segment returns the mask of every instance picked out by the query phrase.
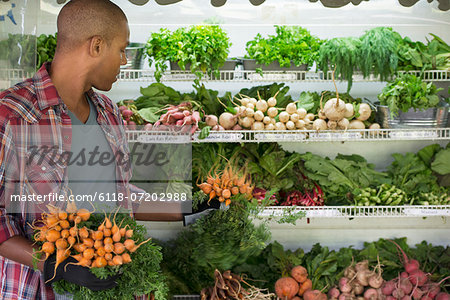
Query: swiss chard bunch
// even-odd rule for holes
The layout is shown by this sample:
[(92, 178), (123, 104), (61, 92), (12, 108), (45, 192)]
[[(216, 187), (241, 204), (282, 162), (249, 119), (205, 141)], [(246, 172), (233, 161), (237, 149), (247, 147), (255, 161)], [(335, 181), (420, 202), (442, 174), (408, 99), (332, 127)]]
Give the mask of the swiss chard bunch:
[(224, 63), (228, 56), (231, 43), (227, 34), (219, 25), (195, 25), (188, 27), (181, 27), (172, 32), (166, 28), (161, 28), (159, 32), (153, 32), (150, 37), (146, 45), (146, 55), (148, 56), (150, 66), (155, 62), (156, 71), (155, 78), (159, 82), (163, 73), (167, 68), (166, 61), (177, 62), (181, 69), (185, 70), (189, 64), (191, 72), (197, 76), (196, 83), (203, 77), (204, 73), (210, 74), (214, 73), (219, 76), (218, 70)]
[(276, 34), (264, 38), (258, 33), (254, 39), (247, 42), (246, 47), (247, 54), (246, 57), (255, 59), (262, 64), (269, 64), (275, 61), (278, 61), (281, 67), (290, 67), (292, 63), (297, 66), (304, 64), (311, 66), (317, 57), (319, 48), (321, 43), (320, 39), (311, 35), (307, 29), (297, 26), (279, 26), (275, 25)]
[(398, 76), (398, 77), (391, 81), (383, 88), (382, 93), (377, 96), (381, 105), (386, 105), (389, 109), (392, 117), (398, 115), (399, 111), (407, 112), (410, 108), (422, 110), (438, 106), (439, 102), (439, 98), (437, 92), (441, 90), (436, 87), (432, 82), (426, 83), (420, 78), (412, 74), (405, 73)]

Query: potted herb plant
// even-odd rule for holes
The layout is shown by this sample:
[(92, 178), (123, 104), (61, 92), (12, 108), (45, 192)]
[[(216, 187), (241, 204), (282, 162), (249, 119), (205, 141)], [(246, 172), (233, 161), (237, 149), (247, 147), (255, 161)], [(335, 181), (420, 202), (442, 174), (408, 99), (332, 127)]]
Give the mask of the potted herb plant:
[(420, 78), (412, 74), (405, 73), (400, 75), (395, 79), (389, 82), (378, 96), (380, 103), (377, 107), (377, 118), (379, 123), (386, 128), (411, 127), (445, 127), (447, 123), (448, 113), (448, 103), (439, 99), (437, 92), (441, 90), (436, 87), (432, 82), (425, 82)]
[[(205, 72), (211, 75), (219, 76), (219, 68), (223, 67), (229, 53), (230, 42), (227, 34), (219, 25), (196, 25), (188, 27), (181, 27), (172, 32), (169, 29), (163, 28), (158, 32), (152, 33), (145, 47), (150, 66), (154, 63), (156, 68), (155, 77), (157, 81), (160, 81), (162, 74), (167, 68), (167, 62), (171, 62), (171, 68), (184, 70), (189, 69), (196, 77), (196, 82), (202, 78)], [(230, 70), (234, 70), (235, 62), (227, 65)]]
[(244, 70), (254, 70), (258, 68), (265, 70), (307, 70), (314, 62), (317, 57), (319, 48), (321, 43), (320, 39), (311, 35), (309, 31), (299, 26), (275, 26), (276, 35), (269, 35), (266, 39), (258, 33), (254, 39), (247, 42), (246, 47), (246, 55), (244, 61)]

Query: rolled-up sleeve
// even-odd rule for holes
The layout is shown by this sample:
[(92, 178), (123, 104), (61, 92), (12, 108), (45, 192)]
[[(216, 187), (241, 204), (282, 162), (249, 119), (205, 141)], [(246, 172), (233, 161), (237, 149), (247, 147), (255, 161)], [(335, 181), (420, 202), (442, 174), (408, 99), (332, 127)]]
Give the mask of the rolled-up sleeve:
[(20, 220), (13, 214), (8, 213), (7, 208), (8, 208), (7, 201), (9, 201), (8, 197), (13, 193), (15, 184), (12, 178), (14, 178), (17, 168), (17, 157), (14, 150), (14, 143), (12, 137), (11, 129), (8, 123), (4, 124), (0, 124), (0, 244), (15, 235), (23, 235), (21, 224)]

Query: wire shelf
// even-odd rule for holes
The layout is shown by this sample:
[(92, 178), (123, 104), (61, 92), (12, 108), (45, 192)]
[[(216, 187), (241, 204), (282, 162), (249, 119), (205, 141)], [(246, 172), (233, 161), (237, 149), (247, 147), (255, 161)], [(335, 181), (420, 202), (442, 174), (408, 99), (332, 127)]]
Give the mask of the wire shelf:
[(311, 218), (375, 218), (379, 217), (384, 218), (389, 217), (393, 217), (397, 218), (402, 217), (450, 217), (450, 205), (442, 205), (416, 206), (412, 205), (410, 206), (328, 206), (316, 207), (274, 206), (266, 207), (263, 211), (259, 213), (259, 217), (279, 217), (300, 212), (304, 212), (306, 217)]
[(360, 130), (356, 129), (344, 131), (340, 130), (328, 130), (319, 132), (312, 130), (257, 131), (246, 130), (236, 131), (211, 131), (208, 137), (201, 139), (199, 137), (199, 132), (195, 132), (193, 136), (185, 133), (162, 131), (138, 131), (140, 130), (127, 131), (128, 142), (157, 143), (187, 143), (191, 142), (198, 143), (211, 143), (222, 142), (226, 143), (277, 142), (323, 142), (350, 141), (354, 142), (375, 141), (430, 140), (450, 140), (450, 128), (414, 128), (412, 129), (368, 129)]
[[(298, 81), (305, 82), (332, 82), (332, 71), (325, 73), (321, 71), (316, 72), (308, 71), (264, 71), (262, 75), (255, 71), (251, 70), (236, 70), (232, 71), (219, 71), (220, 76), (204, 74), (203, 81), (225, 82), (271, 82), (276, 80), (280, 80), (288, 82)], [(118, 76), (118, 81), (131, 82), (150, 82), (155, 81), (154, 71), (150, 70), (141, 70), (123, 69)], [(166, 71), (162, 76), (161, 81), (192, 81), (197, 77), (189, 71)], [(450, 71), (442, 70), (431, 70), (423, 72), (424, 81), (450, 81)], [(371, 75), (365, 79), (361, 73), (355, 73), (353, 77), (353, 82), (380, 82), (379, 78)], [(415, 75), (420, 75), (421, 71), (407, 71)], [(400, 73), (405, 73), (401, 71)]]

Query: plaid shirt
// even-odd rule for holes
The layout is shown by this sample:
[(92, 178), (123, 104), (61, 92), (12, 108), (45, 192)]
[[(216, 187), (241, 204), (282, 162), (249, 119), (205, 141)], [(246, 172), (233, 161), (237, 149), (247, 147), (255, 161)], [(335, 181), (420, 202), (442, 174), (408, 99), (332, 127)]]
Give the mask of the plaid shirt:
[[(71, 118), (66, 114), (67, 108), (58, 95), (57, 91), (51, 80), (48, 71), (50, 64), (47, 63), (31, 78), (11, 88), (0, 93), (0, 244), (15, 235), (21, 235), (31, 239), (32, 231), (27, 224), (40, 217), (40, 213), (45, 209), (36, 204), (32, 205), (21, 201), (13, 212), (8, 212), (7, 198), (11, 195), (44, 195), (52, 192), (63, 194), (67, 189), (68, 184), (66, 168), (68, 163), (63, 159), (54, 164), (55, 158), (48, 155), (41, 162), (30, 158), (30, 150), (32, 146), (48, 145), (54, 147), (58, 155), (71, 150)], [(51, 288), (45, 286), (43, 276), (27, 266), (15, 262), (0, 256), (0, 299), (54, 299), (55, 296)], [(118, 108), (112, 101), (105, 96), (95, 92), (91, 89), (87, 94), (96, 106), (98, 113), (97, 120), (103, 130), (115, 156), (119, 152), (126, 155), (122, 158), (128, 160), (129, 151)], [(129, 180), (131, 176), (131, 170), (120, 164), (116, 164), (117, 192), (129, 196)], [(124, 201), (120, 205), (131, 208), (130, 204)]]

